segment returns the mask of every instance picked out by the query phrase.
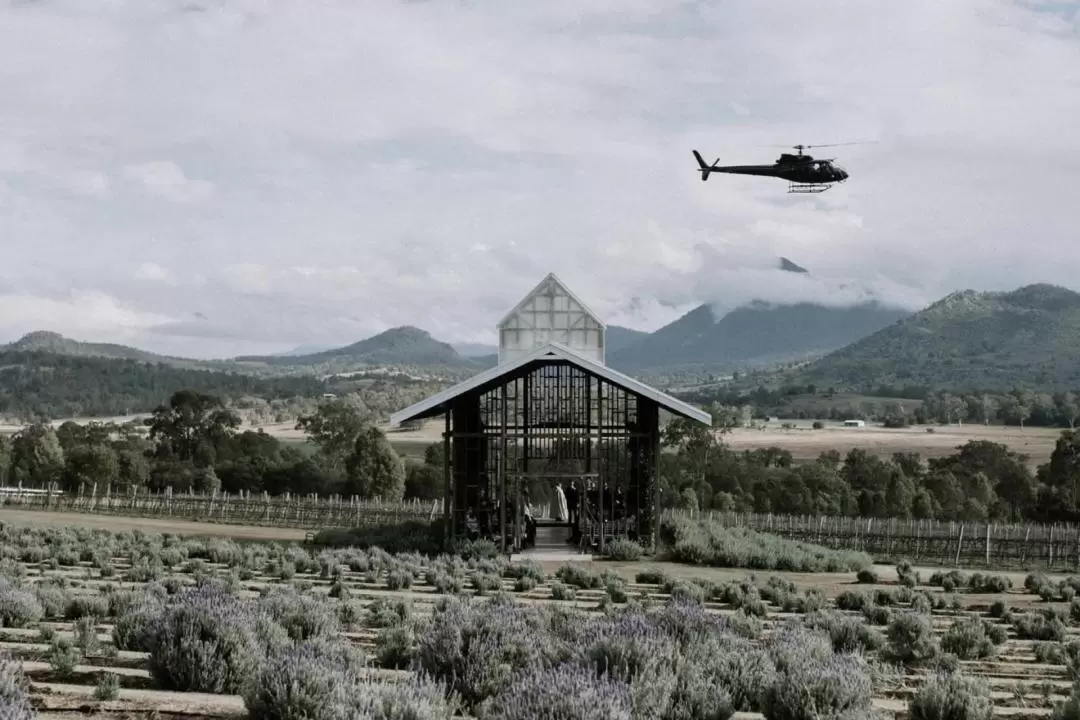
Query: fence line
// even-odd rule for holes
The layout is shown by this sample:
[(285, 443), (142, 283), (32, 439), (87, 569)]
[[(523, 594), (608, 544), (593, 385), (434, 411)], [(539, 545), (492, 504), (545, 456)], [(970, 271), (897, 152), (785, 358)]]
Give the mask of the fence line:
[(170, 518), (182, 520), (317, 530), (323, 528), (391, 524), (409, 521), (427, 521), (435, 518), (440, 508), (440, 502), (408, 501), (395, 504), (361, 500), (355, 496), (281, 495), (218, 492), (207, 494), (193, 493), (174, 493), (169, 489), (159, 492), (135, 488), (117, 494), (108, 488), (99, 493), (95, 484), (89, 492), (65, 493), (57, 491), (55, 486), (44, 489), (0, 488), (0, 507), (30, 511), (65, 512), (135, 517)]
[[(708, 517), (725, 526), (746, 528), (832, 548), (863, 551), (878, 559), (893, 561), (905, 558), (914, 562), (985, 567), (1041, 566), (1080, 569), (1080, 526), (1063, 523), (1054, 524), (977, 522), (826, 516), (778, 515), (710, 511), (694, 514), (698, 517)], [(687, 515), (685, 511), (667, 511), (672, 516)]]

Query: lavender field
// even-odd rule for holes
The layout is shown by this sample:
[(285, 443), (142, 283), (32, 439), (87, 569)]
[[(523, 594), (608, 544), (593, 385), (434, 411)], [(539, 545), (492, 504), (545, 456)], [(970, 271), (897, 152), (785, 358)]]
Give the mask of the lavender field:
[(313, 550), (295, 546), (69, 529), (5, 528), (0, 531), (0, 718), (123, 717), (310, 719), (367, 718), (391, 720), (447, 718), (585, 720), (722, 720), (734, 716), (785, 720), (882, 717), (964, 720), (997, 716), (1032, 718), (1079, 710), (1070, 698), (1080, 665), (1080, 600), (1074, 597), (1080, 578), (1030, 576), (1021, 588), (1003, 576), (941, 572), (922, 578), (904, 563), (896, 569), (899, 581), (885, 582), (868, 569), (846, 574), (847, 583), (800, 590), (780, 572), (726, 582), (670, 578), (659, 565), (640, 564), (630, 577), (627, 564), (584, 563), (553, 568), (495, 558), (393, 556), (376, 549)]

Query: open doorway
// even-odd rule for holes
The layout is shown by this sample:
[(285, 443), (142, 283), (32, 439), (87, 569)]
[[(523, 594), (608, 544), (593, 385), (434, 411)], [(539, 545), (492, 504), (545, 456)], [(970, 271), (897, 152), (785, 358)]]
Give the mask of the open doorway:
[(589, 490), (598, 486), (600, 474), (583, 472), (547, 472), (514, 473), (507, 480), (513, 495), (510, 505), (521, 510), (513, 519), (512, 535), (521, 539), (512, 546), (516, 552), (554, 553), (580, 549), (582, 537), (582, 509), (586, 506)]

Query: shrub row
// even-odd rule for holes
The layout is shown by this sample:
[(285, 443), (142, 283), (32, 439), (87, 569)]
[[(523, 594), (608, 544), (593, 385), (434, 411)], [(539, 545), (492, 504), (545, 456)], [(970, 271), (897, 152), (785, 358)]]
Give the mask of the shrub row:
[(694, 519), (683, 516), (666, 516), (661, 523), (660, 536), (665, 548), (676, 561), (714, 567), (733, 567), (766, 570), (810, 572), (838, 572), (859, 570), (872, 564), (870, 557), (862, 552), (832, 550), (818, 545), (790, 540), (744, 528), (725, 526), (707, 516)]

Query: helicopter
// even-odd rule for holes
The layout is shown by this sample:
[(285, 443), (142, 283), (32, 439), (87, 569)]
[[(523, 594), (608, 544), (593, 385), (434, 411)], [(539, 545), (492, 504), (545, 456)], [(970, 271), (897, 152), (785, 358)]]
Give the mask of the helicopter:
[(773, 177), (784, 179), (789, 182), (788, 193), (820, 193), (829, 189), (833, 183), (845, 182), (849, 176), (846, 170), (834, 163), (832, 159), (816, 159), (809, 155), (804, 155), (803, 150), (820, 147), (833, 147), (862, 143), (840, 143), (829, 145), (793, 145), (798, 154), (782, 153), (777, 161), (771, 165), (752, 165), (718, 166), (719, 158), (711, 165), (707, 164), (697, 149), (692, 152), (698, 163), (702, 181), (706, 181), (712, 172)]

